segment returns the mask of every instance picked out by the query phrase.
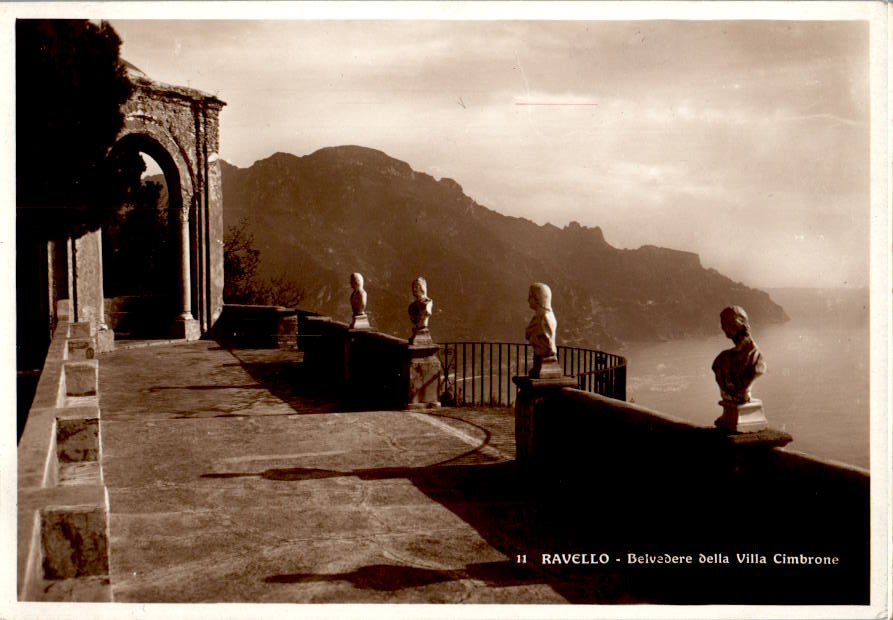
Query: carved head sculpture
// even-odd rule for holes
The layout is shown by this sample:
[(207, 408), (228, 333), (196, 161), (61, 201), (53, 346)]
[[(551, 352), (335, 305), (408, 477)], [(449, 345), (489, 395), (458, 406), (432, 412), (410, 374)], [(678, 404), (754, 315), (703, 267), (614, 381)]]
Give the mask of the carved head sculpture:
[(427, 284), (425, 278), (420, 276), (415, 279), (412, 284), (412, 288), (413, 296), (418, 300), (427, 300)]
[(545, 283), (535, 283), (530, 286), (528, 299), (530, 307), (534, 312), (526, 329), (525, 336), (533, 350), (534, 364), (528, 375), (535, 378), (560, 377), (563, 373), (557, 362), (557, 350), (555, 338), (557, 322), (551, 307), (551, 290)]
[(364, 283), (363, 276), (359, 273), (352, 273), (350, 277), (350, 284), (353, 290), (350, 297), (350, 304), (354, 317), (364, 316), (366, 307), (367, 298), (367, 294), (363, 287)]
[(726, 336), (734, 341), (735, 346), (720, 353), (715, 359), (712, 366), (723, 400), (733, 403), (746, 403), (752, 400), (750, 387), (756, 378), (765, 372), (766, 366), (761, 352), (751, 337), (749, 319), (744, 309), (738, 306), (724, 308), (721, 314), (721, 326)]
[(745, 310), (739, 306), (726, 307), (720, 314), (722, 329), (726, 336), (736, 342), (746, 337), (750, 336), (750, 329), (749, 318)]
[(551, 290), (548, 285), (541, 283), (535, 283), (530, 286), (528, 299), (531, 309), (538, 310), (551, 311)]

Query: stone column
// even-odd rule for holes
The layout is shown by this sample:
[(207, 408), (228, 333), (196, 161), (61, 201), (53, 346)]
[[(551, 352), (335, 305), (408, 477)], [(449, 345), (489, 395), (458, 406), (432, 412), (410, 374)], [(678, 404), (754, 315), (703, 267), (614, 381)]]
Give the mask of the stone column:
[(173, 329), (173, 337), (189, 340), (197, 340), (201, 334), (198, 322), (193, 316), (191, 306), (190, 244), (188, 207), (184, 207), (179, 213), (180, 225), (180, 276), (181, 312), (175, 321)]

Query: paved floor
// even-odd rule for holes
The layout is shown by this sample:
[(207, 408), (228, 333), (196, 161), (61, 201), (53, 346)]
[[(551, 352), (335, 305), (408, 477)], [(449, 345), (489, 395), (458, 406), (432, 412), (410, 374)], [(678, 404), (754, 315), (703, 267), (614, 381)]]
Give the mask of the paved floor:
[[(118, 602), (177, 602), (650, 603), (867, 603), (867, 488), (791, 470), (770, 480), (721, 460), (702, 470), (705, 455), (681, 443), (682, 455), (642, 437), (591, 435), (573, 443), (581, 453), (537, 479), (516, 469), (511, 409), (445, 409), (426, 412), (337, 410), (305, 376), (298, 354), (271, 350), (227, 350), (212, 341), (122, 349), (100, 356), (100, 404), (102, 412), (103, 469), (110, 500), (112, 594)], [(839, 566), (825, 570), (737, 562), (737, 553), (841, 555)], [(698, 561), (670, 566), (628, 560), (661, 553), (690, 554)], [(642, 451), (657, 450), (667, 461), (639, 458)], [(574, 552), (591, 561), (575, 565)], [(598, 459), (598, 445), (613, 455)], [(709, 561), (726, 554), (729, 562)]]
[(513, 473), (513, 418), (510, 410), (443, 409), (425, 413), (398, 411), (338, 412), (325, 400), (306, 397), (298, 354), (271, 350), (225, 350), (212, 341), (120, 349), (100, 357), (104, 473), (111, 506), (111, 580), (116, 602), (474, 602), (563, 603), (569, 600), (550, 585), (550, 578), (515, 562), (529, 527), (530, 511)]

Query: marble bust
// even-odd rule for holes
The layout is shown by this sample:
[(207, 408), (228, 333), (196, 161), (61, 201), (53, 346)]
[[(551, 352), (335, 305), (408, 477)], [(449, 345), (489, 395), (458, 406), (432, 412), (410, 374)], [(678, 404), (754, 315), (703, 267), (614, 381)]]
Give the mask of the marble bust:
[(720, 316), (722, 329), (726, 336), (732, 340), (735, 346), (722, 352), (715, 358), (712, 368), (724, 402), (739, 404), (752, 402), (751, 386), (755, 379), (766, 371), (766, 366), (762, 354), (750, 334), (749, 318), (744, 309), (738, 306), (724, 308)]
[(364, 281), (363, 276), (359, 273), (353, 273), (350, 277), (350, 285), (353, 290), (351, 294), (350, 301), (352, 312), (352, 320), (350, 326), (353, 329), (369, 329), (370, 325), (365, 311), (367, 300), (367, 294), (364, 288)]
[(426, 279), (420, 276), (415, 279), (412, 283), (412, 292), (415, 299), (410, 305), (408, 309), (409, 316), (413, 325), (413, 334), (409, 341), (410, 344), (426, 344), (434, 342), (431, 338), (428, 326), (429, 319), (432, 314), (433, 302), (427, 295), (427, 284)]
[(539, 378), (561, 376), (562, 372), (557, 362), (557, 350), (555, 337), (557, 322), (551, 306), (551, 289), (544, 283), (535, 283), (530, 286), (528, 300), (530, 307), (535, 313), (528, 324), (525, 336), (534, 352), (534, 364), (529, 373), (530, 377)]

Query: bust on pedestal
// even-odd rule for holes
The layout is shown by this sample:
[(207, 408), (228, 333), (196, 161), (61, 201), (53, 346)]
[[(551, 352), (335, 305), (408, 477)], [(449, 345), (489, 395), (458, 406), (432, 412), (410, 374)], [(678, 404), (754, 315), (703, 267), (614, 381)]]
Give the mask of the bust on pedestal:
[(557, 321), (551, 307), (551, 289), (544, 283), (533, 283), (529, 290), (528, 303), (535, 312), (526, 329), (525, 336), (533, 351), (533, 365), (527, 376), (516, 376), (511, 379), (518, 389), (515, 404), (515, 422), (516, 460), (524, 466), (534, 461), (534, 423), (536, 406), (563, 387), (577, 387), (577, 380), (573, 377), (564, 375), (557, 358), (556, 335)]
[(408, 313), (412, 323), (412, 335), (408, 340), (408, 398), (407, 407), (412, 408), (439, 407), (439, 403), (443, 381), (442, 366), (437, 354), (440, 348), (433, 340), (428, 329), (428, 322), (432, 312), (433, 302), (427, 295), (427, 281), (421, 276), (412, 281), (412, 292), (415, 299), (409, 306)]
[(429, 344), (433, 343), (428, 327), (428, 323), (429, 319), (432, 314), (433, 302), (427, 295), (427, 284), (425, 278), (420, 276), (413, 281), (412, 286), (412, 292), (415, 299), (408, 308), (408, 312), (413, 325), (412, 331), (412, 335), (409, 339), (409, 345), (415, 345)]
[(555, 334), (557, 326), (557, 321), (551, 307), (551, 289), (544, 283), (535, 283), (530, 286), (529, 292), (528, 303), (535, 313), (528, 324), (525, 335), (533, 350), (534, 357), (533, 366), (528, 375), (533, 378), (546, 378), (561, 377), (563, 373), (557, 362), (557, 348), (555, 342)]
[(350, 329), (363, 330), (370, 330), (371, 326), (365, 311), (367, 299), (367, 294), (364, 288), (364, 281), (363, 276), (359, 273), (353, 273), (350, 277), (350, 284), (353, 290), (350, 298), (350, 302), (352, 310), (352, 320), (350, 324)]
[(751, 336), (748, 316), (743, 308), (736, 306), (724, 308), (720, 315), (722, 328), (725, 335), (733, 341), (735, 347), (722, 351), (715, 359), (712, 366), (716, 381), (720, 389), (722, 400), (718, 402), (723, 408), (723, 414), (715, 422), (716, 426), (735, 433), (757, 432), (768, 428), (768, 422), (763, 411), (761, 401), (751, 397), (751, 384), (767, 370), (762, 354)]

